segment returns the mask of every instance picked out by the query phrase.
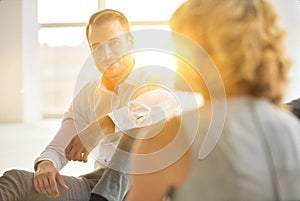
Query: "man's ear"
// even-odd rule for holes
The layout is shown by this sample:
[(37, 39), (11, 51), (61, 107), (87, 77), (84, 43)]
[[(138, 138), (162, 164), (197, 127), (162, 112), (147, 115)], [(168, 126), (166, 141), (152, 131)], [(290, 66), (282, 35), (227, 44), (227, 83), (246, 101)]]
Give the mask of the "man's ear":
[(129, 31), (127, 38), (128, 36), (129, 49), (132, 49), (134, 44), (134, 40), (133, 36)]

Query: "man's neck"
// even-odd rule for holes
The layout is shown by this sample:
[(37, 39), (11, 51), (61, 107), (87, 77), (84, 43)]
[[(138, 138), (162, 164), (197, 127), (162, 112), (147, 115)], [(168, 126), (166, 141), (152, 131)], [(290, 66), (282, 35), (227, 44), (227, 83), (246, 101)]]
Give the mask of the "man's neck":
[(130, 63), (126, 69), (118, 76), (112, 77), (108, 77), (104, 75), (102, 77), (102, 84), (108, 89), (112, 91), (114, 91), (115, 88), (126, 79), (131, 72), (133, 68), (135, 63), (134, 58), (132, 58)]

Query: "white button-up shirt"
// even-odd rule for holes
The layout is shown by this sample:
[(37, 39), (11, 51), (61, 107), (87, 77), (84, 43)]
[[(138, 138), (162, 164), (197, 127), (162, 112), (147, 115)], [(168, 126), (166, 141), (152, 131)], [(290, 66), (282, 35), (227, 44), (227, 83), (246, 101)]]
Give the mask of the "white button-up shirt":
[[(73, 100), (69, 109), (64, 115), (61, 127), (54, 138), (41, 154), (35, 161), (35, 164), (43, 160), (50, 160), (58, 170), (64, 167), (68, 161), (65, 155), (65, 148), (74, 136), (87, 127), (95, 123), (96, 119), (108, 114), (114, 122), (118, 130), (124, 130), (136, 127), (148, 125), (156, 122), (168, 116), (172, 116), (171, 113), (178, 113), (178, 104), (184, 105), (186, 102), (185, 97), (188, 95), (185, 93), (181, 93), (180, 98), (174, 98), (168, 91), (161, 89), (154, 90), (141, 98), (134, 100), (130, 100), (131, 96), (143, 85), (155, 84), (156, 85), (162, 85), (165, 87), (172, 87), (173, 81), (173, 77), (169, 77), (168, 72), (164, 73), (161, 69), (148, 67), (135, 68), (126, 79), (123, 83), (120, 84), (115, 92), (109, 90), (101, 84), (101, 79), (91, 82), (84, 86)], [(120, 136), (117, 134), (112, 134), (100, 140), (98, 148), (97, 160), (103, 165), (107, 165), (110, 161), (116, 145)], [(151, 118), (151, 110), (154, 106), (158, 106), (163, 109), (163, 112), (159, 111), (155, 113), (159, 115)]]

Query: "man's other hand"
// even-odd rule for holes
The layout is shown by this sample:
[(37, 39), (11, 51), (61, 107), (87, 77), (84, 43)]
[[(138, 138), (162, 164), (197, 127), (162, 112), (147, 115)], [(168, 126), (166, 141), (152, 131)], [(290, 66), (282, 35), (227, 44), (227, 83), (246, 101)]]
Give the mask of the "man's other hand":
[(34, 187), (36, 191), (45, 195), (49, 197), (53, 197), (56, 198), (60, 196), (57, 186), (57, 182), (64, 190), (68, 190), (68, 186), (65, 183), (62, 177), (54, 166), (51, 161), (46, 160), (40, 162), (37, 167), (37, 171), (34, 174)]
[(69, 161), (74, 160), (72, 161), (87, 162), (89, 153), (85, 147), (83, 145), (78, 135), (74, 136), (66, 148), (65, 151), (66, 156)]

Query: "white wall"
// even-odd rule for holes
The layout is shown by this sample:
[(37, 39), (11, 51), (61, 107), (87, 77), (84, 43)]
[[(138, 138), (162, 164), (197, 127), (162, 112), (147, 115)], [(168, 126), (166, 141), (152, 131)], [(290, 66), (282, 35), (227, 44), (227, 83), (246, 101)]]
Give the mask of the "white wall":
[(286, 93), (285, 100), (286, 101), (292, 100), (300, 97), (300, 39), (299, 41), (300, 33), (300, 4), (299, 0), (270, 0), (275, 6), (279, 14), (280, 23), (282, 27), (286, 30), (286, 49), (288, 57), (290, 58), (292, 63), (291, 68), (289, 72), (289, 81)]
[(22, 0), (22, 63), (22, 78), (23, 104), (23, 122), (35, 122), (41, 119), (41, 113), (40, 80), (40, 74), (39, 57), (38, 32), (37, 7), (37, 0)]
[(37, 21), (37, 5), (36, 0), (2, 0), (0, 3), (0, 25), (1, 29), (0, 34), (0, 112), (0, 123), (30, 122), (39, 120), (40, 116), (39, 95), (39, 80), (37, 41), (37, 32), (38, 28)]
[(21, 0), (4, 0), (0, 2), (0, 24), (1, 28), (0, 35), (0, 99), (0, 122), (15, 122), (22, 121), (23, 112), (22, 109), (22, 94), (20, 93), (21, 89), (22, 77), (22, 49), (21, 47), (22, 39), (21, 8)]

